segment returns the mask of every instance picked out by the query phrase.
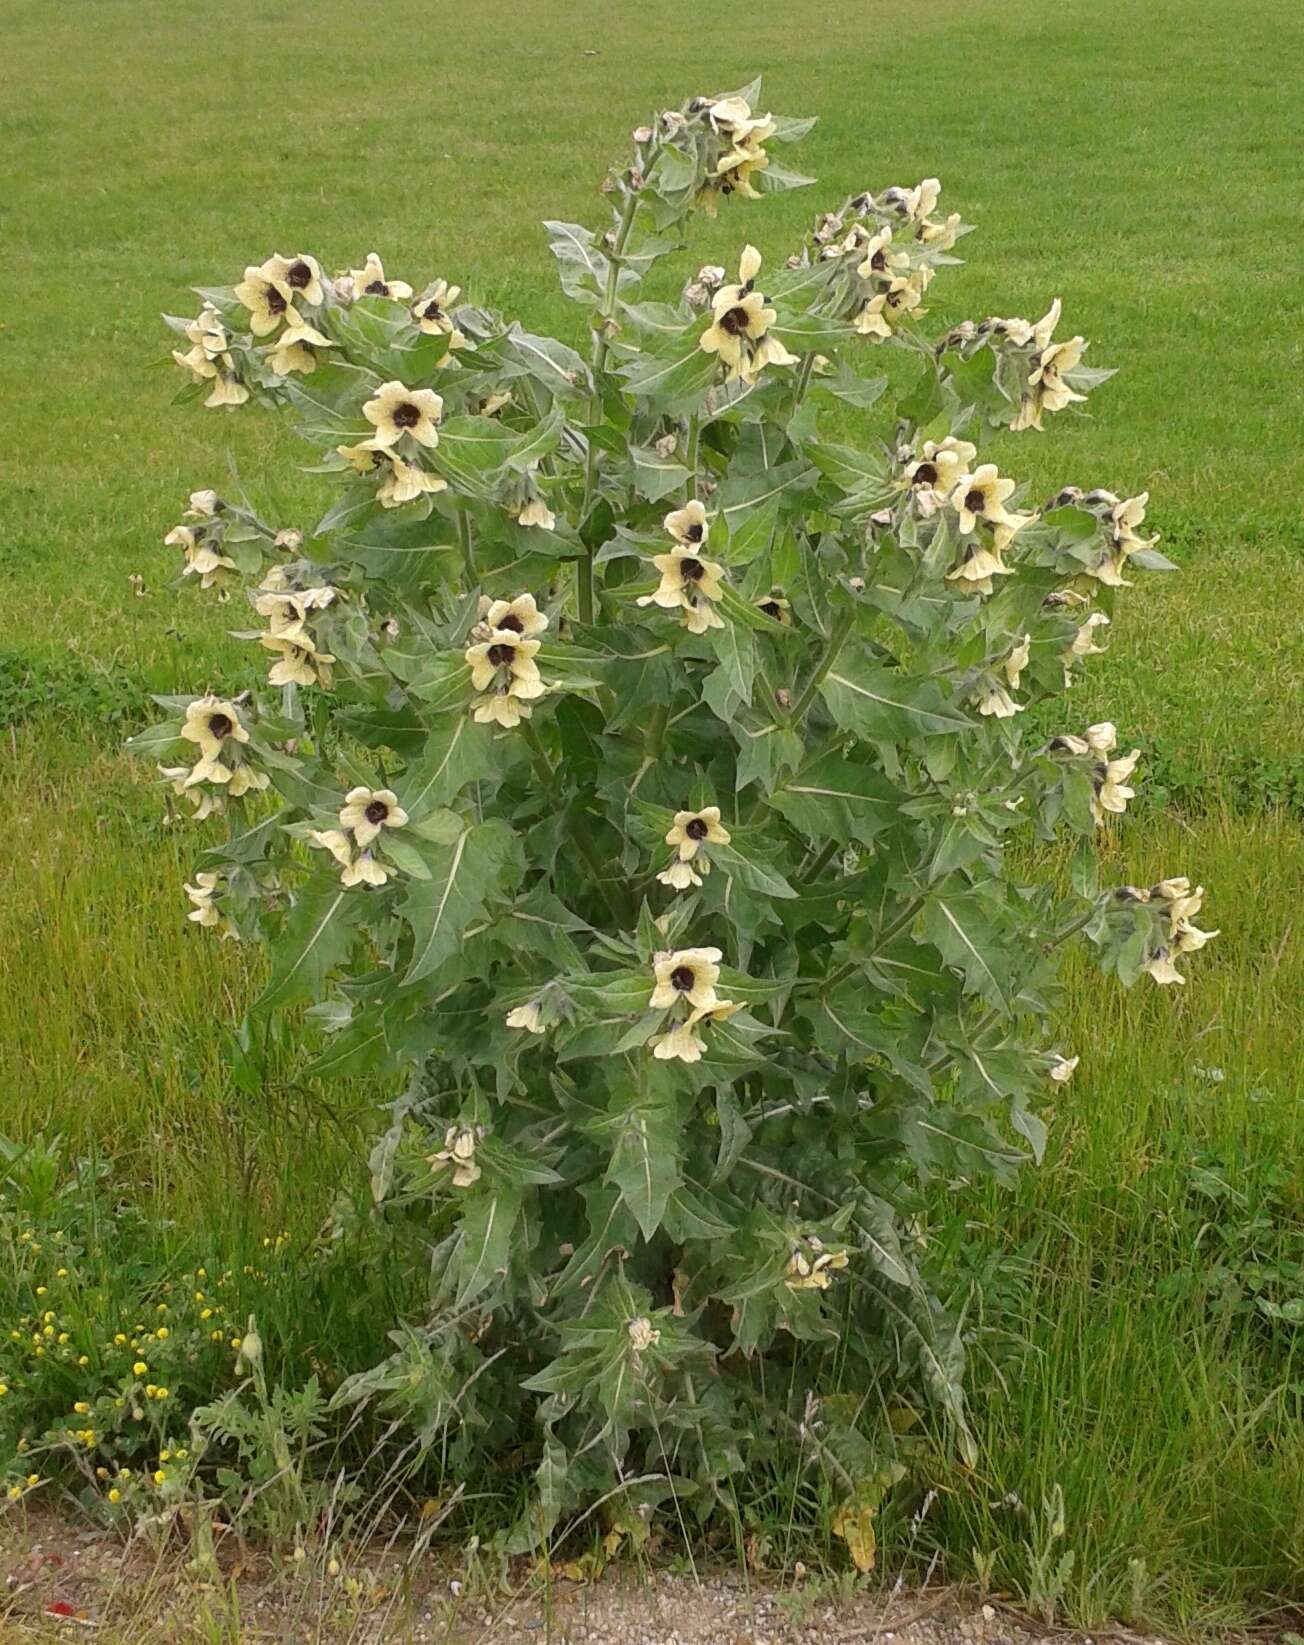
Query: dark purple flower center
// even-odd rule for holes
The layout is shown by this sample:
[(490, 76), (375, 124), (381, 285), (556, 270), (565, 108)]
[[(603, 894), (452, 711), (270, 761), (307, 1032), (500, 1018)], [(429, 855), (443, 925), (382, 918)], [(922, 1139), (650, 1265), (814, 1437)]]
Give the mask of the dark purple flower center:
[(516, 615), (509, 613), (496, 625), (499, 629), (511, 631), (520, 634), (524, 632), (522, 622)]
[(420, 408), (411, 402), (403, 402), (396, 406), (392, 413), (392, 420), (395, 426), (402, 429), (410, 429), (418, 425), (421, 419), (421, 413)]
[(510, 665), (515, 657), (515, 648), (508, 644), (495, 643), (489, 647), (487, 654), (488, 661), (495, 667)]
[(681, 579), (685, 582), (699, 582), (705, 574), (705, 569), (701, 561), (693, 557), (689, 557), (682, 560), (680, 566)]
[(700, 523), (694, 522), (686, 528), (683, 535), (686, 540), (695, 543), (699, 543), (703, 540), (704, 526)]
[(687, 966), (678, 966), (671, 972), (670, 981), (673, 988), (679, 993), (688, 993), (693, 989), (696, 979), (693, 969)]
[(782, 613), (782, 608), (777, 601), (771, 600), (761, 603), (759, 608), (761, 612), (775, 620), (780, 620)]
[(987, 500), (984, 492), (976, 487), (967, 492), (964, 498), (964, 505), (966, 509), (975, 514), (980, 514), (985, 510)]
[(423, 318), (430, 320), (436, 320), (440, 318), (443, 312), (439, 302), (433, 299), (428, 302), (423, 311)]
[(287, 308), (287, 302), (285, 298), (276, 286), (269, 284), (266, 289), (265, 298), (266, 307), (271, 314), (278, 315), (284, 313)]
[(930, 485), (935, 483), (938, 478), (938, 470), (932, 462), (921, 462), (916, 466), (912, 481), (915, 486)]
[(366, 820), (374, 825), (382, 824), (389, 817), (389, 807), (385, 802), (374, 798), (367, 806), (364, 813)]
[(708, 832), (708, 824), (700, 817), (694, 817), (686, 824), (685, 833), (692, 840), (699, 841), (705, 838)]
[(740, 305), (732, 308), (723, 315), (719, 323), (722, 329), (730, 335), (735, 336), (746, 333), (750, 322), (750, 316), (746, 308)]
[(223, 713), (217, 713), (210, 716), (208, 723), (208, 728), (211, 735), (220, 740), (228, 736), (234, 729), (234, 724), (230, 717)]
[(364, 295), (389, 296), (389, 287), (385, 281), (377, 279), (370, 282), (364, 287)]
[(312, 269), (306, 261), (299, 259), (290, 266), (286, 273), (287, 283), (297, 290), (304, 290), (311, 284), (313, 276)]

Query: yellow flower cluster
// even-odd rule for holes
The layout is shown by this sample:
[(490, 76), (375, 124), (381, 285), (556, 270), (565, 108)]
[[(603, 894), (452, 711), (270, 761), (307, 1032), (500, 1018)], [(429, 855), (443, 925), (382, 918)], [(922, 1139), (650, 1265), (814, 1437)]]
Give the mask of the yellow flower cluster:
[(197, 745), (198, 756), (192, 766), (158, 766), (160, 774), (171, 786), (174, 793), (193, 804), (195, 821), (224, 810), (227, 797), (236, 798), (267, 788), (269, 776), (251, 763), (245, 750), (250, 738), (234, 703), (209, 693), (188, 704), (180, 738)]
[(701, 350), (715, 354), (726, 369), (726, 381), (740, 379), (754, 384), (761, 371), (768, 365), (794, 365), (798, 360), (771, 331), (777, 313), (753, 284), (761, 266), (761, 256), (755, 247), (747, 245), (741, 255), (738, 281), (721, 286), (711, 299), (712, 322), (700, 337)]
[(313, 630), (313, 617), (335, 602), (336, 590), (328, 586), (294, 588), (284, 569), (278, 565), (272, 567), (260, 585), (254, 604), (255, 611), (268, 620), (268, 632), (257, 637), (265, 648), (280, 655), (268, 672), (268, 683), (277, 686), (287, 685), (331, 687), (334, 656), (321, 648)]
[(536, 659), (542, 643), (538, 636), (548, 629), (548, 616), (538, 610), (533, 595), (526, 593), (512, 600), (481, 601), (480, 617), (463, 656), (471, 671), (471, 686), (479, 695), (472, 709), (474, 720), (511, 729), (532, 716), (532, 702), (545, 695), (547, 687), (540, 674)]
[(295, 303), (318, 308), (325, 300), (326, 288), (318, 263), (304, 253), (288, 259), (276, 253), (261, 265), (246, 268), (244, 279), (233, 288), (235, 298), (248, 310), (250, 330), (257, 337), (276, 336), (262, 351), (273, 374), (281, 379), (293, 373), (310, 373), (317, 366), (317, 351), (335, 346), (301, 314)]
[(652, 956), (654, 986), (648, 1000), (648, 1010), (672, 1013), (669, 1027), (649, 1040), (655, 1059), (696, 1063), (707, 1049), (699, 1030), (711, 1022), (724, 1020), (742, 1008), (739, 1004), (718, 998), (715, 987), (720, 975), (721, 950), (712, 947), (662, 952)]
[(355, 444), (336, 447), (337, 453), (361, 476), (375, 475), (379, 480), (377, 499), (383, 507), (393, 508), (448, 489), (446, 480), (425, 468), (420, 459), (421, 450), (433, 450), (438, 444), (438, 425), (443, 413), (443, 398), (430, 389), (410, 389), (396, 379), (383, 384), (374, 397), (363, 405), (364, 416), (376, 431), (369, 439)]
[(373, 848), (385, 831), (404, 827), (410, 819), (392, 790), (357, 786), (349, 791), (339, 813), (339, 829), (310, 831), (312, 844), (329, 851), (342, 868), (341, 882), (346, 888), (361, 885), (380, 887), (389, 882), (391, 867), (375, 858)]
[(213, 490), (201, 490), (191, 493), (184, 520), (197, 522), (177, 524), (164, 538), (165, 546), (180, 548), (184, 555), (183, 576), (198, 575), (203, 590), (216, 588), (221, 599), (229, 598), (229, 587), (236, 577), (236, 563), (223, 552), (224, 523), (221, 517), (222, 505)]
[(724, 98), (704, 99), (699, 112), (708, 130), (719, 140), (717, 153), (697, 198), (697, 204), (711, 216), (716, 215), (719, 200), (737, 194), (750, 199), (760, 197), (753, 180), (769, 166), (769, 157), (763, 144), (777, 129), (770, 114), (754, 114), (746, 100), (738, 95)]
[(703, 885), (702, 876), (710, 871), (710, 859), (705, 847), (714, 844), (728, 845), (732, 837), (721, 821), (721, 809), (717, 806), (709, 806), (696, 810), (681, 810), (675, 814), (673, 823), (665, 836), (665, 843), (675, 849), (670, 864), (655, 876), (659, 882), (678, 891)]
[(832, 1282), (834, 1273), (847, 1267), (849, 1259), (846, 1249), (827, 1249), (818, 1236), (811, 1235), (802, 1240), (794, 1243), (785, 1272), (785, 1284), (791, 1290), (827, 1290)]
[(651, 594), (639, 597), (637, 604), (642, 607), (653, 604), (663, 609), (680, 611), (683, 624), (690, 632), (699, 634), (725, 625), (723, 619), (713, 608), (723, 595), (724, 567), (717, 562), (701, 557), (700, 550), (707, 542), (709, 531), (704, 505), (693, 499), (683, 507), (666, 515), (664, 523), (674, 545), (668, 553), (651, 556), (651, 562), (660, 574), (660, 586)]
[(209, 408), (238, 406), (247, 401), (250, 392), (237, 378), (228, 335), (217, 310), (207, 302), (197, 318), (185, 326), (185, 336), (192, 346), (186, 351), (173, 350), (173, 360), (190, 372), (193, 382), (211, 384), (211, 390), (204, 403)]

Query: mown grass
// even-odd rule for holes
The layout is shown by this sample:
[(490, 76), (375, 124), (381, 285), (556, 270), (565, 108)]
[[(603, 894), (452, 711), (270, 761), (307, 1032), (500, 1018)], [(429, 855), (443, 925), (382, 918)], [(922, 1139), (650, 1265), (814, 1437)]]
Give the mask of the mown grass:
[[(224, 1037), (252, 986), (243, 957), (192, 940), (178, 896), (194, 843), (161, 827), (157, 795), (114, 752), (139, 692), (244, 683), (249, 654), (224, 638), (221, 613), (165, 587), (176, 566), (160, 540), (190, 487), (222, 480), (227, 443), (251, 492), (280, 520), (309, 524), (316, 506), (289, 437), (258, 420), (174, 410), (159, 310), (186, 311), (188, 285), (230, 278), (247, 260), (303, 246), (341, 267), (375, 246), (398, 274), (445, 275), (538, 328), (574, 336), (575, 320), (556, 296), (538, 218), (595, 216), (594, 186), (631, 125), (655, 105), (767, 71), (774, 106), (823, 117), (800, 159), (823, 185), (704, 227), (697, 261), (727, 256), (746, 235), (777, 257), (818, 201), (935, 172), (978, 233), (963, 246), (971, 264), (934, 288), (945, 314), (1040, 313), (1051, 296), (1120, 376), (1092, 399), (1092, 415), (995, 453), (1042, 493), (1066, 481), (1152, 491), (1152, 516), (1182, 574), (1144, 580), (1115, 627), (1111, 654), (1081, 690), (1081, 709), (1157, 753), (1151, 787), (1170, 801), (1120, 831), (1120, 879), (1189, 871), (1208, 883), (1220, 940), (1196, 962), (1186, 995), (1118, 994), (1076, 974), (1064, 1033), (1084, 1063), (1058, 1104), (1050, 1162), (1012, 1192), (936, 1197), (931, 1236), (983, 1303), (973, 1395), (984, 1455), (976, 1476), (947, 1472), (930, 1525), (955, 1576), (991, 1553), (995, 1581), (1029, 1592), (1028, 1517), (1055, 1482), (1065, 1489), (1068, 1613), (1089, 1621), (1130, 1607), (1191, 1625), (1299, 1594), (1304, 1485), (1294, 1338), (1253, 1308), (1253, 1274), (1300, 1239), (1300, 824), (1266, 804), (1289, 794), (1300, 757), (1303, 458), (1298, 426), (1297, 205), (1281, 188), (1304, 137), (1304, 18), (1292, 0), (1231, 12), (1209, 0), (1069, 0), (875, 0), (750, 15), (712, 4), (454, 0), (435, 11), (399, 0), (380, 14), (326, 0), (295, 20), (257, 0), (223, 6), (76, 0), (58, 11), (4, 0), (1, 117), (11, 300), (3, 329), (6, 458), (0, 480), (0, 1086), (4, 1132), (64, 1131), (80, 1149), (96, 1142), (179, 1249), (287, 1225), (306, 1236), (365, 1157), (368, 1094), (301, 1090), (287, 1049), (256, 1100), (232, 1084)], [(1205, 1285), (1221, 1229), (1230, 1233), (1245, 1309)], [(1208, 1171), (1228, 1180), (1228, 1197), (1210, 1201)]]

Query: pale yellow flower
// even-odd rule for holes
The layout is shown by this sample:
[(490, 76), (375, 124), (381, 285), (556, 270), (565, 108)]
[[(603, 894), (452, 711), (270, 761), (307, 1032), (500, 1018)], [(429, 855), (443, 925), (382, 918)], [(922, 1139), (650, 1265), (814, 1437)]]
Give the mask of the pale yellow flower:
[(474, 705), (473, 718), (480, 723), (495, 723), (504, 729), (512, 729), (518, 726), (522, 720), (533, 716), (530, 704), (509, 693), (506, 689), (500, 688), (494, 694), (482, 698)]
[(331, 348), (335, 346), (330, 340), (295, 313), (280, 336), (265, 350), (270, 368), (276, 375), (284, 377), (294, 373), (306, 374), (315, 370), (318, 362), (313, 351), (318, 348)]
[(381, 259), (374, 251), (367, 256), (363, 269), (349, 271), (348, 279), (353, 297), (376, 296), (388, 298), (397, 301), (406, 301), (412, 298), (412, 287), (401, 281), (387, 279)]
[(834, 1273), (847, 1267), (850, 1258), (845, 1250), (826, 1250), (819, 1239), (813, 1236), (806, 1242), (806, 1249), (794, 1245), (785, 1273), (785, 1282), (790, 1289), (799, 1290), (809, 1289), (826, 1290), (831, 1285)]
[(275, 253), (256, 271), (260, 277), (288, 294), (291, 300), (299, 300), (314, 307), (324, 302), (325, 289), (319, 265), (313, 257), (303, 254), (288, 258)]
[(378, 861), (367, 851), (361, 851), (343, 870), (340, 883), (347, 888), (362, 884), (377, 888), (386, 884), (390, 876), (387, 867)]
[(388, 448), (395, 445), (406, 435), (430, 449), (438, 444), (437, 424), (442, 416), (443, 400), (438, 394), (428, 389), (410, 389), (396, 379), (382, 385), (375, 397), (364, 404), (364, 415), (377, 431), (373, 439), (376, 446)]
[(492, 631), (489, 638), (471, 645), (464, 651), (464, 657), (471, 669), (472, 685), (476, 691), (489, 691), (505, 681), (513, 696), (530, 699), (542, 696), (546, 691), (535, 658), (540, 648), (539, 640), (522, 638), (510, 629)]
[(194, 382), (211, 382), (212, 389), (204, 405), (211, 407), (243, 404), (249, 397), (248, 389), (235, 378), (233, 358), (228, 350), (228, 337), (220, 317), (211, 305), (206, 303), (200, 315), (186, 326), (185, 333), (192, 346), (187, 352), (173, 350), (173, 358), (177, 364), (190, 371)]
[(1111, 722), (1099, 722), (1086, 728), (1084, 739), (1088, 750), (1098, 756), (1105, 756), (1111, 753), (1117, 744), (1117, 733), (1115, 725)]
[(665, 843), (678, 849), (681, 862), (690, 862), (705, 844), (729, 844), (731, 835), (721, 822), (721, 809), (717, 806), (707, 806), (698, 811), (680, 811), (675, 814), (673, 825), (665, 836)]
[(544, 632), (549, 626), (548, 616), (538, 610), (533, 594), (525, 593), (510, 601), (481, 599), (480, 619), (489, 629), (507, 631), (528, 639)]
[(210, 487), (190, 492), (185, 513), (186, 518), (205, 519), (215, 518), (222, 511), (224, 506), (216, 491)]
[(443, 334), (448, 340), (449, 349), (465, 347), (466, 339), (454, 323), (449, 311), (460, 295), (460, 287), (450, 285), (440, 278), (431, 283), (412, 306), (412, 316), (421, 331), (428, 335)]
[(274, 634), (260, 635), (260, 643), (268, 649), (281, 652), (280, 660), (271, 666), (268, 675), (268, 682), (277, 686), (293, 684), (303, 687), (318, 685), (330, 688), (334, 655), (318, 651), (313, 644), (301, 645), (288, 638)]
[(185, 558), (182, 575), (199, 575), (204, 590), (215, 586), (221, 588), (237, 579), (237, 569), (234, 561), (222, 553), (218, 542), (209, 540), (193, 527), (178, 525), (163, 539), (166, 546), (182, 548)]
[(1186, 978), (1176, 970), (1171, 951), (1166, 945), (1160, 945), (1151, 955), (1145, 967), (1149, 975), (1160, 985), (1185, 985)]
[(535, 494), (522, 503), (516, 514), (517, 523), (526, 527), (535, 527), (550, 531), (555, 528), (556, 516), (541, 495)]
[(221, 875), (215, 872), (200, 871), (196, 873), (194, 886), (186, 882), (184, 889), (190, 902), (194, 905), (186, 918), (204, 928), (216, 931), (222, 940), (238, 939), (238, 933), (229, 918), (223, 914), (213, 900), (221, 891)]
[(1017, 704), (1003, 685), (995, 681), (990, 681), (983, 695), (978, 699), (977, 706), (980, 714), (1006, 720), (1023, 711), (1024, 705)]
[(1095, 643), (1095, 634), (1097, 629), (1102, 629), (1110, 624), (1110, 617), (1102, 612), (1092, 612), (1078, 628), (1070, 645), (1064, 654), (1065, 661), (1095, 654), (1102, 654), (1105, 649)]
[(774, 133), (775, 124), (770, 114), (754, 114), (746, 100), (740, 96), (712, 99), (705, 112), (708, 122), (716, 132), (736, 142), (751, 140), (763, 141)]
[(920, 318), (927, 312), (920, 307), (926, 279), (926, 269), (920, 269), (910, 276), (897, 276), (891, 279), (886, 289), (869, 298), (856, 315), (853, 323), (859, 334), (881, 338), (892, 337), (895, 325), (900, 319), (913, 312)]
[(522, 1029), (537, 1035), (545, 1033), (545, 1028), (539, 1002), (535, 1000), (515, 1008), (508, 1012), (505, 1018), (506, 1026), (516, 1029)]
[(891, 227), (884, 226), (866, 240), (863, 249), (863, 259), (857, 269), (857, 274), (863, 279), (874, 277), (893, 278), (893, 271), (907, 267), (909, 263), (908, 253), (890, 250), (893, 235)]
[(959, 477), (949, 499), (951, 507), (956, 511), (960, 531), (964, 536), (972, 533), (980, 521), (992, 526), (994, 546), (998, 553), (1007, 545), (1015, 534), (1031, 521), (1032, 515), (1010, 514), (1003, 505), (1016, 488), (1015, 480), (1001, 477), (995, 464), (986, 463)]
[(399, 804), (395, 793), (388, 788), (373, 790), (365, 786), (357, 786), (347, 793), (346, 802), (339, 814), (341, 828), (352, 832), (358, 846), (365, 849), (386, 828), (398, 829), (408, 822), (408, 815)]
[(235, 706), (229, 701), (210, 694), (191, 702), (186, 709), (185, 720), (180, 734), (182, 738), (196, 744), (206, 759), (215, 760), (219, 758), (227, 741), (246, 744), (249, 740), (249, 733), (241, 723)]
[(718, 1003), (715, 987), (719, 974), (720, 949), (707, 947), (659, 953), (653, 959), (654, 987), (648, 1002), (648, 1010), (669, 1008), (684, 1000), (695, 1009), (711, 1009)]
[(1076, 1055), (1070, 1058), (1057, 1055), (1049, 1071), (1049, 1078), (1056, 1083), (1063, 1084), (1070, 1080), (1080, 1061), (1080, 1057)]
[(393, 508), (412, 502), (424, 495), (434, 494), (447, 490), (447, 481), (416, 464), (410, 463), (391, 452), (386, 452), (387, 461), (376, 496), (382, 507)]
[(1011, 690), (1019, 687), (1022, 672), (1028, 665), (1030, 656), (1031, 636), (1025, 633), (1020, 640), (1012, 649), (1001, 665)]
[(1096, 776), (1092, 801), (1092, 812), (1096, 822), (1103, 823), (1105, 813), (1120, 814), (1125, 812), (1128, 800), (1134, 797), (1136, 791), (1127, 784), (1141, 756), (1141, 750), (1135, 749), (1125, 757), (1108, 761)]
[(776, 317), (776, 311), (767, 306), (764, 296), (752, 288), (762, 262), (756, 247), (747, 245), (740, 259), (739, 282), (722, 286), (712, 299), (712, 322), (698, 340), (702, 349), (715, 354), (726, 367), (729, 381), (739, 377), (753, 383), (765, 365), (794, 365), (797, 359), (769, 331)]
[[(657, 873), (656, 878), (659, 882), (677, 891), (681, 891), (694, 887), (699, 887), (704, 883), (701, 875), (691, 862), (682, 861), (676, 855), (665, 869)], [(703, 870), (709, 869), (709, 863), (704, 858), (701, 864)]]
[(918, 456), (905, 467), (902, 484), (916, 488), (925, 488), (940, 495), (949, 495), (976, 455), (976, 447), (970, 442), (949, 435), (939, 442), (925, 441)]
[(481, 1176), (481, 1169), (475, 1162), (476, 1147), (485, 1134), (482, 1126), (449, 1125), (446, 1129), (443, 1149), (430, 1158), (431, 1165), (452, 1165), (452, 1182), (455, 1187), (464, 1188), (473, 1185)]
[(749, 138), (735, 144), (720, 155), (706, 193), (717, 192), (726, 196), (737, 193), (746, 198), (755, 199), (761, 197), (753, 182), (754, 175), (767, 169), (770, 163), (769, 155), (760, 143)]
[(227, 787), (227, 793), (233, 797), (240, 797), (250, 791), (263, 791), (269, 786), (270, 778), (268, 774), (255, 768), (246, 762), (240, 762), (233, 767)]
[(677, 545), (670, 553), (650, 557), (660, 576), (659, 586), (652, 594), (638, 597), (639, 607), (654, 604), (666, 610), (681, 609), (685, 625), (691, 632), (700, 633), (711, 627), (724, 627), (723, 620), (712, 608), (711, 603), (722, 598), (724, 567), (716, 562), (700, 558)]
[(660, 1340), (660, 1332), (651, 1326), (651, 1321), (645, 1317), (639, 1317), (630, 1320), (626, 1326), (630, 1342), (635, 1353), (641, 1353), (657, 1345)]
[[(720, 293), (713, 301), (713, 321), (700, 338), (700, 346), (704, 351), (716, 353), (734, 377), (741, 374), (748, 341), (760, 342), (776, 318), (776, 311), (766, 306), (764, 296), (757, 291), (748, 291), (721, 307)], [(737, 292), (737, 286), (724, 287), (725, 292)]]
[(964, 546), (960, 564), (946, 574), (945, 581), (967, 583), (975, 593), (990, 595), (993, 588), (992, 576), (1013, 574), (1013, 568), (1006, 566), (1001, 559), (1000, 548), (994, 545), (990, 550), (977, 541)]
[(709, 536), (709, 528), (704, 505), (694, 498), (681, 507), (666, 514), (663, 522), (665, 530), (682, 546), (693, 552), (705, 544)]
[(298, 324), (299, 317), (293, 308), (291, 288), (283, 281), (267, 278), (258, 266), (246, 267), (244, 279), (233, 288), (233, 296), (248, 310), (250, 317), (250, 330), (257, 336), (265, 336), (273, 332), (284, 322)]
[(353, 860), (353, 850), (351, 842), (341, 830), (311, 830), (309, 836), (312, 843), (319, 848), (327, 850), (341, 866), (347, 868)]

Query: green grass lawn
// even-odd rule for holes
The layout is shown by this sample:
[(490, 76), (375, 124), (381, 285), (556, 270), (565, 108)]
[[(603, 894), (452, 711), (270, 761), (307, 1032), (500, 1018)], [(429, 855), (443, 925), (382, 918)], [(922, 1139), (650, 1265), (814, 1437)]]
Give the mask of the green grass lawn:
[(1049, 1165), (1014, 1191), (936, 1199), (931, 1236), (986, 1299), (972, 1388), (984, 1459), (972, 1477), (939, 1463), (940, 1501), (927, 1528), (958, 1578), (992, 1555), (995, 1582), (1030, 1594), (1041, 1499), (1058, 1482), (1066, 1494), (1064, 1602), (1080, 1620), (1139, 1611), (1194, 1626), (1304, 1592), (1304, 1370), (1290, 1327), (1254, 1310), (1255, 1284), (1304, 1293), (1300, 909), (1304, 829), (1273, 802), (1302, 791), (1304, 446), (1301, 442), (1298, 156), (1304, 144), (1304, 14), (1295, 0), (1231, 8), (1211, 0), (840, 0), (748, 10), (686, 0), (349, 5), (76, 0), (58, 9), (0, 0), (6, 263), (0, 390), (7, 402), (0, 507), (0, 1131), (48, 1130), (105, 1148), (178, 1245), (224, 1239), (233, 1215), (309, 1233), (365, 1154), (366, 1093), (305, 1093), (290, 1080), (255, 1103), (234, 1091), (222, 1039), (250, 988), (240, 958), (192, 940), (178, 892), (192, 844), (161, 827), (157, 794), (115, 754), (146, 690), (242, 685), (250, 665), (213, 606), (167, 588), (176, 557), (161, 541), (190, 488), (223, 481), (228, 441), (250, 493), (283, 522), (316, 517), (298, 448), (265, 421), (177, 408), (160, 311), (191, 312), (190, 284), (223, 283), (276, 248), (355, 267), (371, 248), (415, 286), (440, 273), (538, 329), (568, 334), (539, 218), (596, 219), (595, 184), (651, 109), (767, 71), (767, 102), (822, 118), (797, 159), (822, 185), (704, 223), (698, 261), (727, 260), (746, 237), (778, 260), (816, 205), (934, 173), (977, 234), (962, 244), (971, 264), (933, 288), (947, 316), (1042, 312), (1056, 294), (1095, 362), (1122, 368), (1079, 417), (990, 452), (1041, 493), (1066, 482), (1152, 492), (1151, 516), (1181, 574), (1142, 581), (1082, 696), (1082, 709), (1152, 751), (1152, 801), (1119, 833), (1120, 879), (1188, 872), (1210, 886), (1207, 915), (1224, 930), (1180, 998), (1078, 978), (1065, 1034), (1084, 1062), (1056, 1112)]

